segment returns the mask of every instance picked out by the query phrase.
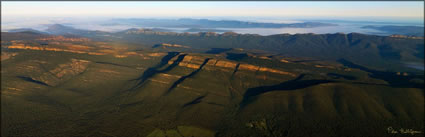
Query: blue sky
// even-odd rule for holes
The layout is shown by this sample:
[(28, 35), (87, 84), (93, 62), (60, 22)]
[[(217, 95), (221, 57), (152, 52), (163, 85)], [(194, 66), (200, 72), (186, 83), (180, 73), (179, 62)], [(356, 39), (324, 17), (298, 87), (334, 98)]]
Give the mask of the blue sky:
[(168, 2), (164, 1), (160, 2), (95, 2), (68, 2), (2, 2), (2, 16), (62, 16), (66, 17), (83, 16), (135, 17), (144, 16), (233, 16), (262, 16), (317, 17), (376, 17), (393, 17), (424, 18), (424, 2), (374, 2), (370, 1), (364, 2), (326, 2), (322, 1), (316, 2), (286, 2), (282, 1), (278, 2), (246, 2), (242, 1), (230, 2), (198, 2), (194, 1), (184, 2)]

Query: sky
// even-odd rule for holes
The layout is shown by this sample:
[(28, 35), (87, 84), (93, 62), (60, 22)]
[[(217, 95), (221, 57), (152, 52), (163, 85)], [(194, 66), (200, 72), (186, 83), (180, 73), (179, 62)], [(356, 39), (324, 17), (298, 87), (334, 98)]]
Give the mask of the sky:
[(5, 2), (1, 1), (1, 15), (6, 17), (27, 16), (44, 16), (67, 17), (95, 16), (112, 17), (140, 17), (144, 16), (157, 17), (186, 16), (276, 16), (299, 17), (391, 17), (424, 19), (424, 1), (396, 2), (377, 2), (370, 1), (346, 2), (342, 1), (332, 2), (326, 2), (322, 1), (312, 2), (303, 1), (299, 2), (282, 1), (266, 2), (252, 1), (254, 2), (242, 1), (227, 2), (219, 1), (212, 2), (192, 1), (168, 2), (167, 1), (155, 2), (140, 1), (136, 2), (120, 2), (116, 1), (106, 2), (84, 2), (80, 1), (68, 2), (64, 1), (48, 2)]

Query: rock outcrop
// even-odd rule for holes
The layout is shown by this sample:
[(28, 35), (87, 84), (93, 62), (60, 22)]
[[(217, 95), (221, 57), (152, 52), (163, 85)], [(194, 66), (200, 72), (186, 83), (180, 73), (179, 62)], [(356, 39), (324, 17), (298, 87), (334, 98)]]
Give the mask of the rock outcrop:
[(150, 53), (148, 54), (147, 55), (147, 56), (156, 57), (163, 56), (167, 54), (165, 53)]
[[(286, 72), (281, 70), (264, 67), (249, 64), (239, 63), (231, 61), (212, 59), (210, 59), (205, 65), (203, 69), (210, 70), (214, 70), (218, 69), (218, 70), (230, 72), (236, 72), (240, 70), (245, 71), (263, 72), (276, 73), (274, 74), (288, 75), (294, 77), (297, 75), (295, 74), (290, 72)], [(178, 65), (180, 66), (189, 68), (194, 69), (199, 69), (205, 58), (197, 56), (189, 55), (188, 55), (184, 57), (184, 58)], [(168, 63), (168, 64), (172, 64), (176, 58), (172, 58)]]
[(52, 51), (60, 51), (76, 53), (89, 53), (85, 51), (83, 51), (72, 49), (66, 49), (51, 47), (44, 47), (34, 46), (30, 46), (23, 44), (15, 44), (7, 47), (10, 49), (18, 49), (35, 50)]
[(169, 47), (184, 48), (189, 48), (191, 47), (187, 46), (175, 44), (162, 43), (154, 46), (155, 47)]
[(228, 61), (218, 60), (215, 65), (216, 67), (231, 68), (235, 68), (237, 65), (237, 63)]
[(8, 59), (14, 56), (18, 55), (18, 53), (13, 53), (1, 52), (1, 61), (7, 60)]
[(33, 79), (44, 82), (50, 86), (54, 86), (64, 81), (68, 80), (77, 75), (82, 73), (86, 70), (88, 66), (91, 62), (86, 60), (72, 59), (71, 58), (71, 62), (63, 64), (59, 64), (56, 68), (42, 74), (41, 76), (34, 78)]
[[(7, 47), (7, 48), (12, 49), (17, 49), (32, 50), (51, 51), (68, 52), (81, 54), (98, 55), (104, 55), (111, 54), (118, 58), (122, 58), (127, 57), (131, 55), (140, 55), (135, 52), (127, 52), (121, 53), (123, 52), (119, 50), (121, 49), (106, 49), (100, 48), (102, 49), (92, 50), (95, 48), (82, 45), (64, 44), (62, 44), (63, 47), (40, 46), (32, 46), (20, 43), (13, 43), (12, 45)], [(151, 53), (147, 55), (150, 56), (154, 57), (158, 56), (162, 56), (166, 54), (164, 53)]]
[(239, 66), (239, 70), (245, 70), (254, 71), (258, 71), (260, 67), (258, 66), (247, 64), (240, 64)]
[[(188, 56), (185, 56), (183, 60), (177, 65), (181, 66), (186, 67), (194, 69), (199, 69), (201, 64), (202, 64), (205, 59), (200, 57), (187, 55)], [(173, 62), (178, 58), (173, 58), (172, 60), (168, 61), (168, 64), (173, 64)]]

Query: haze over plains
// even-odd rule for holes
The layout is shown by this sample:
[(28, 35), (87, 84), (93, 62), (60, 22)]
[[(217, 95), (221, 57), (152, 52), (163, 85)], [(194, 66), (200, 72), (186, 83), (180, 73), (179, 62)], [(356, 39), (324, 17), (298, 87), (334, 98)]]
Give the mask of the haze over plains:
[[(149, 18), (162, 19), (166, 18), (171, 19), (188, 18), (222, 20), (236, 20), (258, 22), (281, 23), (296, 23), (309, 21), (326, 20), (362, 21), (375, 22), (382, 22), (378, 25), (385, 25), (389, 24), (396, 25), (423, 26), (424, 10), (424, 2), (320, 2), (197, 2), (193, 2), (2, 2), (2, 31), (21, 28), (31, 28), (39, 30), (45, 29), (47, 24), (66, 24), (77, 28), (94, 30), (111, 31), (120, 31), (131, 28), (141, 28), (146, 26), (117, 25), (113, 26), (104, 26), (98, 25), (109, 21), (114, 18)], [(346, 33), (355, 32), (373, 34), (379, 34), (383, 33), (375, 30), (360, 28), (371, 23), (359, 24), (347, 23), (349, 24), (339, 24), (339, 27), (326, 27), (311, 29), (286, 28), (282, 29), (230, 29), (239, 33), (254, 33), (264, 35), (287, 33), (293, 34), (298, 33), (331, 33), (342, 32)]]

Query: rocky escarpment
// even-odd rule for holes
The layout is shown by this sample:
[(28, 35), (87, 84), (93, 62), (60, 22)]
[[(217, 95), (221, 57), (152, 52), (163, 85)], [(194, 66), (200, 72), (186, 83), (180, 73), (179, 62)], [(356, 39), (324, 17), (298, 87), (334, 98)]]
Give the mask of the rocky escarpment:
[(161, 47), (166, 48), (167, 47), (182, 48), (191, 48), (188, 46), (180, 45), (176, 44), (162, 43), (161, 44), (157, 44), (152, 47), (154, 48)]
[(15, 49), (32, 50), (50, 51), (57, 51), (68, 52), (81, 54), (85, 53), (91, 55), (104, 55), (107, 53), (97, 52), (92, 52), (85, 49), (89, 48), (87, 46), (77, 45), (71, 45), (66, 47), (66, 48), (53, 47), (49, 47), (33, 46), (19, 43), (6, 47), (9, 49)]
[(55, 86), (59, 84), (64, 81), (68, 80), (75, 76), (84, 72), (87, 68), (91, 61), (75, 59), (70, 59), (72, 60), (68, 63), (63, 64), (59, 64), (56, 68), (43, 73), (42, 75), (38, 77), (34, 77), (33, 79), (45, 83), (50, 86)]
[[(294, 77), (296, 76), (296, 74), (276, 69), (265, 67), (248, 64), (235, 62), (231, 61), (215, 59), (209, 59), (205, 64), (205, 65), (204, 69), (209, 70), (218, 70), (232, 72), (242, 71), (261, 72), (266, 72), (283, 75), (288, 75)], [(178, 63), (178, 66), (180, 66), (189, 68), (194, 69), (199, 69), (204, 62), (206, 58), (204, 57), (190, 55), (186, 55), (182, 61)], [(175, 57), (168, 62), (168, 64), (173, 64), (176, 59)]]
[[(160, 63), (152, 67), (151, 67), (144, 71), (144, 72), (139, 78), (135, 79), (137, 82), (137, 84), (131, 88), (129, 89), (132, 90), (142, 87), (145, 82), (146, 81), (153, 77), (157, 74), (159, 74), (167, 72), (176, 66), (182, 59), (183, 61), (184, 56), (186, 56), (186, 54), (179, 55), (179, 53), (177, 52), (170, 52), (162, 58)], [(164, 69), (159, 69), (162, 67), (167, 64), (168, 61), (173, 58), (176, 57), (178, 58), (172, 63)]]
[(45, 37), (37, 39), (37, 40), (46, 41), (63, 41), (78, 42), (86, 42), (91, 41), (91, 40), (87, 38), (73, 37), (56, 36), (51, 36), (49, 37)]
[(6, 47), (9, 49), (33, 50), (45, 51), (66, 52), (81, 54), (98, 55), (114, 55), (114, 57), (119, 58), (124, 58), (130, 56), (140, 56), (149, 59), (148, 57), (154, 57), (163, 55), (165, 53), (150, 53), (145, 55), (130, 51), (127, 51), (122, 49), (116, 48), (117, 49), (100, 46), (98, 47), (93, 47), (82, 45), (67, 43), (61, 43), (61, 46), (39, 46), (20, 43), (16, 42), (12, 42), (12, 45)]
[(203, 64), (199, 65), (198, 69), (197, 69), (189, 74), (184, 76), (183, 76), (173, 83), (173, 84), (168, 90), (166, 93), (167, 94), (178, 85), (184, 81), (184, 80), (193, 76), (197, 74), (206, 64), (208, 62), (210, 58), (206, 58), (202, 63)]
[(1, 52), (1, 61), (7, 60), (8, 59), (14, 56), (18, 55), (18, 53), (13, 53)]
[[(4, 47), (10, 49), (31, 50), (45, 51), (66, 52), (75, 53), (79, 54), (98, 55), (112, 55), (117, 58), (125, 58), (131, 56), (138, 56), (143, 58), (144, 59), (151, 59), (151, 57), (156, 57), (163, 56), (167, 53), (156, 52), (146, 53), (135, 52), (133, 51), (129, 51), (125, 48), (124, 48), (105, 46), (100, 45), (95, 47), (83, 45), (68, 43), (56, 43), (61, 45), (57, 46), (53, 46), (47, 45), (41, 46), (22, 43), (20, 42), (12, 41), (10, 45)], [(7, 59), (9, 55), (7, 54), (2, 54), (2, 58)], [(179, 47), (185, 47), (187, 46), (177, 45), (171, 45), (171, 44), (168, 46)]]

